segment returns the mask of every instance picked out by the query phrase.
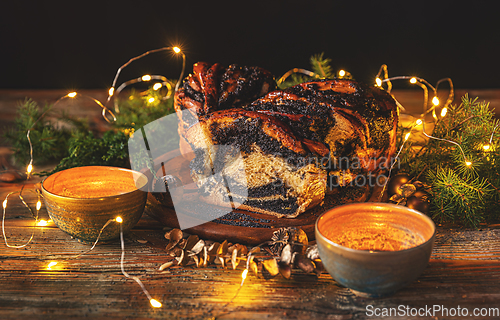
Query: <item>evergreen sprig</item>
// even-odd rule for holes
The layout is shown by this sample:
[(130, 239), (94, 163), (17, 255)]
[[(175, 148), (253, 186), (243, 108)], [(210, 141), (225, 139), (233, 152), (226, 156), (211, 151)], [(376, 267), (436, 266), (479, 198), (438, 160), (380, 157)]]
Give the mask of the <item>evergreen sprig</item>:
[(332, 79), (336, 76), (331, 66), (331, 58), (324, 58), (324, 53), (319, 53), (321, 54), (316, 54), (310, 57), (310, 63), (312, 72), (316, 75), (310, 76), (298, 73), (294, 73), (290, 75), (288, 79), (282, 83), (278, 85), (280, 89), (285, 89), (292, 86), (309, 81), (316, 79)]
[[(89, 130), (89, 125), (83, 120), (74, 119), (64, 114), (59, 115), (51, 111), (44, 113), (52, 107), (48, 104), (43, 108), (39, 107), (36, 102), (28, 99), (18, 106), (18, 114), (13, 127), (4, 134), (5, 141), (12, 146), (15, 162), (24, 166), (30, 161), (29, 143), (26, 137), (27, 131), (31, 128), (30, 137), (33, 146), (34, 164), (44, 164), (50, 161), (60, 161), (52, 172), (39, 172), (38, 175), (46, 175), (68, 168), (91, 165), (103, 165), (125, 167), (129, 167), (128, 149), (127, 145), (129, 137), (138, 129), (151, 122), (173, 112), (173, 98), (164, 99), (162, 91), (150, 89), (143, 92), (131, 91), (126, 99), (117, 101), (120, 112), (117, 116), (117, 121), (112, 124), (108, 131), (103, 134)], [(62, 121), (69, 124), (70, 129), (65, 126), (60, 126), (57, 121)]]
[(310, 63), (312, 68), (312, 71), (317, 74), (320, 78), (325, 79), (331, 79), (335, 77), (335, 73), (332, 68), (330, 64), (331, 64), (331, 59), (329, 58), (324, 58), (324, 53), (320, 53), (320, 54), (313, 55), (310, 59)]
[[(33, 147), (33, 153), (37, 155), (34, 164), (46, 163), (51, 160), (58, 160), (68, 155), (68, 146), (72, 131), (46, 119), (51, 116), (56, 117), (55, 113), (47, 112), (50, 108), (50, 105), (46, 105), (41, 109), (36, 102), (27, 98), (24, 102), (19, 103), (17, 109), (17, 117), (14, 122), (14, 127), (8, 129), (4, 134), (4, 138), (7, 143), (11, 145), (14, 154), (13, 158), (15, 163), (24, 165), (30, 161), (30, 152), (29, 143), (27, 139), (27, 133), (31, 128), (30, 137)], [(59, 116), (58, 118), (67, 122), (73, 121), (66, 116)], [(40, 116), (46, 112), (45, 118), (37, 122)], [(82, 125), (78, 121), (74, 121), (75, 124)]]
[(77, 133), (71, 138), (69, 145), (69, 155), (61, 160), (51, 173), (70, 168), (82, 166), (102, 165), (122, 167), (129, 167), (128, 154), (128, 149), (127, 145), (128, 137), (123, 131), (106, 131), (102, 137), (95, 137), (93, 132)]
[(493, 189), (485, 178), (475, 177), (471, 175), (465, 177), (459, 173), (450, 168), (437, 168), (437, 170), (428, 172), (427, 177), (432, 186), (432, 192), (434, 196), (434, 218), (440, 222), (449, 221), (460, 221), (471, 226), (476, 226), (484, 220), (484, 213), (487, 207), (487, 199), (492, 196)]
[[(495, 119), (493, 113), (486, 102), (480, 102), (465, 95), (460, 105), (450, 107), (447, 116), (436, 122), (432, 135), (437, 138), (453, 141), (459, 143), (460, 147), (447, 141), (430, 139), (421, 147), (415, 147), (411, 142), (406, 145), (400, 155), (401, 169), (415, 179), (423, 180), (430, 188), (431, 198), (431, 212), (434, 219), (441, 222), (450, 221), (476, 227), (482, 222), (500, 219), (500, 133), (498, 129), (494, 131), (500, 120)], [(408, 131), (403, 128), (399, 132), (400, 140)]]
[[(133, 90), (129, 93), (127, 99), (118, 100), (118, 102), (120, 112), (117, 117), (117, 121), (113, 123), (113, 127), (123, 129), (138, 129), (151, 122), (164, 116), (175, 112), (173, 105), (173, 98), (165, 99), (164, 98), (161, 91), (150, 89), (145, 92), (140, 92)], [(153, 98), (151, 103), (149, 100)]]

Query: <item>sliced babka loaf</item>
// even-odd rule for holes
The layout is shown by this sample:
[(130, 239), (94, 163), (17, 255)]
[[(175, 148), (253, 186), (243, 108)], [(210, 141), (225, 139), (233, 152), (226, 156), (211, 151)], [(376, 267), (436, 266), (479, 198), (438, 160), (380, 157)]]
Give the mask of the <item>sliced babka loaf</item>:
[(260, 68), (232, 66), (224, 68), (217, 64), (211, 66), (205, 63), (197, 63), (175, 96), (174, 105), (179, 118), (180, 150), (191, 162), (191, 176), (198, 186), (201, 198), (205, 201), (216, 205), (237, 207), (253, 211), (288, 217), (293, 217), (321, 203), (327, 193), (334, 193), (335, 189), (349, 186), (359, 175), (375, 175), (380, 171), (389, 167), (396, 145), (397, 107), (391, 96), (382, 90), (366, 86), (351, 80), (320, 80), (307, 82), (282, 90), (275, 90), (275, 83), (271, 73)]

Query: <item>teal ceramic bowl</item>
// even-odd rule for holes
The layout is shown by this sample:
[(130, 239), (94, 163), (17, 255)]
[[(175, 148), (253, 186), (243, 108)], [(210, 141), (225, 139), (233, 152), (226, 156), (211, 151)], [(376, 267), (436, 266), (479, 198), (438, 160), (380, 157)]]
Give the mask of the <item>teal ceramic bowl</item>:
[[(87, 242), (94, 242), (105, 224), (111, 219), (122, 218), (123, 231), (127, 232), (138, 222), (143, 213), (148, 193), (139, 189), (146, 187), (148, 181), (147, 177), (141, 173), (123, 168), (100, 166), (88, 166), (64, 170), (51, 175), (42, 182), (42, 193), (49, 216), (59, 228), (74, 237)], [(119, 238), (120, 226), (117, 222), (112, 222), (103, 230), (99, 239), (103, 241)]]
[(376, 298), (390, 295), (417, 279), (427, 266), (433, 247), (435, 236), (435, 225), (429, 217), (419, 212), (400, 205), (384, 203), (355, 203), (336, 207), (325, 212), (318, 218), (315, 228), (316, 239), (321, 260), (325, 268), (336, 282), (352, 290), (357, 296)]

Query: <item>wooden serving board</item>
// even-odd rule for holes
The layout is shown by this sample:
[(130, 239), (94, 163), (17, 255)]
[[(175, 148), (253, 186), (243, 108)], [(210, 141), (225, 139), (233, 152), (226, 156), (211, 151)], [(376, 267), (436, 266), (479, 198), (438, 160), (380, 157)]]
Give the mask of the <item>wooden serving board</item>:
[[(351, 199), (337, 195), (327, 196), (322, 206), (318, 206), (307, 211), (295, 218), (279, 218), (269, 215), (237, 209), (232, 210), (222, 217), (185, 230), (188, 234), (197, 234), (200, 238), (218, 241), (228, 240), (230, 242), (251, 245), (255, 245), (270, 240), (274, 232), (281, 228), (292, 227), (300, 228), (306, 232), (309, 240), (315, 239), (314, 233), (315, 223), (318, 217), (326, 210), (339, 205), (351, 202), (376, 201), (376, 195), (380, 194), (380, 188), (367, 188), (358, 192), (357, 196)], [(198, 194), (190, 176), (189, 161), (183, 158), (178, 150), (172, 152), (167, 156), (168, 160), (163, 162), (157, 158), (154, 163), (164, 163), (165, 167), (176, 171), (184, 186), (184, 206), (175, 210), (173, 206), (168, 206), (159, 203), (153, 195), (149, 192), (145, 213), (157, 220), (165, 226), (175, 228), (179, 228), (177, 215), (183, 214), (195, 218), (200, 209), (198, 206), (203, 206), (204, 211), (209, 210), (217, 214), (217, 211), (226, 212), (230, 209), (207, 204), (197, 200)], [(157, 175), (163, 175), (160, 168)]]

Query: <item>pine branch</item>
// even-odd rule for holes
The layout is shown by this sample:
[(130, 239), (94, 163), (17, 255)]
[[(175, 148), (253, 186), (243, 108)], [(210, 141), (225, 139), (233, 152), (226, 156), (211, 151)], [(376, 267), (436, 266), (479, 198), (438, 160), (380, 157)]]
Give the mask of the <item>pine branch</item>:
[(15, 163), (25, 165), (30, 161), (29, 144), (26, 136), (28, 130), (31, 129), (30, 136), (33, 145), (34, 163), (39, 164), (45, 163), (52, 160), (60, 159), (68, 154), (67, 146), (71, 134), (70, 130), (58, 127), (51, 122), (43, 119), (37, 122), (41, 115), (50, 108), (47, 104), (44, 108), (40, 108), (37, 103), (29, 99), (27, 99), (18, 105), (17, 113), (18, 115), (14, 123), (14, 127), (8, 130), (4, 135), (4, 139), (11, 147), (14, 152), (13, 158)]
[(429, 139), (417, 153), (411, 146), (411, 139), (408, 143), (409, 147), (403, 149), (401, 153), (402, 163), (402, 170), (409, 173), (414, 180), (417, 175), (422, 174), (423, 182), (432, 186), (431, 192), (433, 196), (431, 200), (433, 218), (442, 221), (456, 221), (466, 225), (477, 227), (479, 223), (489, 219), (498, 219), (500, 215), (499, 203), (500, 199), (500, 133), (493, 130), (499, 122), (490, 109), (488, 103), (480, 102), (476, 99), (470, 99), (467, 95), (462, 98), (462, 103), (457, 106), (450, 106), (447, 116), (436, 123), (432, 135), (437, 138), (449, 140), (460, 144), (460, 148), (453, 144), (439, 140)]
[[(127, 142), (129, 135), (141, 127), (155, 120), (174, 112), (172, 97), (165, 100), (160, 91), (151, 89), (140, 93), (132, 91), (130, 96), (122, 101), (118, 101), (121, 111), (111, 129), (103, 135), (90, 132), (88, 122), (72, 118), (65, 114), (57, 114), (52, 112), (39, 119), (50, 106), (46, 106), (42, 110), (34, 101), (27, 99), (18, 106), (18, 116), (15, 121), (15, 126), (4, 134), (5, 139), (11, 146), (14, 152), (14, 161), (24, 166), (30, 161), (29, 143), (26, 137), (28, 129), (32, 128), (30, 135), (33, 147), (34, 163), (39, 164), (49, 161), (61, 161), (52, 172), (72, 167), (90, 165), (109, 165), (125, 167), (129, 166)], [(58, 126), (56, 121), (46, 120), (50, 118), (69, 123), (72, 129), (68, 129)], [(50, 172), (41, 172), (40, 175), (50, 174)]]
[(433, 181), (432, 185), (432, 189), (437, 207), (433, 212), (435, 217), (439, 217), (442, 221), (444, 217), (453, 217), (453, 220), (458, 220), (458, 218), (463, 218), (467, 224), (476, 227), (482, 220), (482, 211), (485, 207), (485, 199), (490, 195), (492, 191), (489, 187), (487, 181), (483, 179), (477, 178), (473, 180), (464, 180), (451, 169), (439, 169), (435, 174), (431, 174), (429, 178)]
[(312, 67), (313, 72), (317, 74), (322, 78), (326, 79), (330, 79), (335, 77), (335, 73), (332, 70), (332, 68), (330, 64), (331, 63), (331, 59), (327, 58), (323, 58), (324, 53), (314, 55), (310, 58), (310, 62)]

